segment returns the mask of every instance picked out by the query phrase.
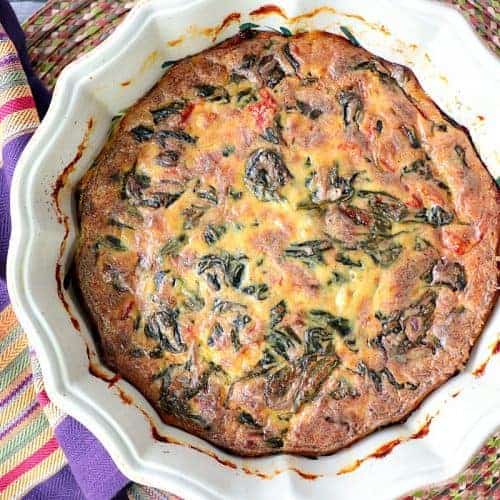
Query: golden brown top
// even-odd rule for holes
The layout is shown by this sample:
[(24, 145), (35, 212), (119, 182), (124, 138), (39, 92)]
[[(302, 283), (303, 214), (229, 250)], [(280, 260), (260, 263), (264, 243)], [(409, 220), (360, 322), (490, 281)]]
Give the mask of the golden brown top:
[(288, 37), (272, 33), (247, 31), (208, 51), (174, 64), (155, 88), (124, 116), (105, 150), (82, 183), (81, 212), (82, 235), (78, 258), (78, 274), (82, 293), (99, 331), (106, 361), (137, 386), (154, 402), (166, 420), (244, 455), (263, 454), (282, 450), (310, 454), (330, 453), (382, 425), (401, 419), (429, 392), (463, 366), (488, 312), (496, 290), (497, 191), (463, 130), (430, 102), (409, 70), (380, 59), (340, 38), (320, 31)]

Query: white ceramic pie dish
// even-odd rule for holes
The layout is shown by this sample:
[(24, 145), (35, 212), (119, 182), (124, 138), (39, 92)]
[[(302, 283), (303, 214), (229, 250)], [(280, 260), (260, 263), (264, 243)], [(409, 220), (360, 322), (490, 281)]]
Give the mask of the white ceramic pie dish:
[[(315, 460), (285, 455), (247, 460), (226, 454), (202, 440), (161, 423), (153, 409), (135, 389), (121, 379), (110, 388), (107, 381), (114, 375), (99, 364), (92, 339), (72, 292), (59, 287), (55, 276), (64, 277), (77, 233), (72, 189), (105, 143), (112, 117), (137, 101), (162, 75), (162, 62), (196, 52), (235, 33), (240, 23), (251, 21), (263, 26), (287, 26), (292, 30), (318, 28), (338, 32), (341, 25), (349, 27), (364, 47), (390, 60), (410, 66), (433, 99), (456, 120), (468, 127), (481, 155), (495, 177), (500, 175), (500, 146), (497, 133), (500, 122), (500, 61), (480, 42), (464, 19), (450, 8), (431, 0), (386, 1), (358, 0), (284, 0), (275, 2), (290, 18), (317, 9), (317, 14), (291, 22), (275, 14), (248, 16), (264, 3), (257, 0), (194, 0), (153, 0), (143, 2), (108, 40), (90, 54), (65, 69), (58, 82), (48, 114), (25, 151), (15, 173), (12, 188), (13, 231), (8, 264), (9, 287), (13, 306), (39, 357), (48, 394), (57, 405), (83, 423), (100, 439), (124, 474), (131, 480), (168, 490), (186, 498), (344, 498), (392, 498), (426, 484), (445, 480), (460, 470), (500, 422), (500, 356), (491, 355), (500, 332), (500, 309), (498, 305), (477, 345), (465, 370), (429, 396), (404, 424), (388, 427), (333, 455)], [(226, 24), (214, 42), (214, 29), (232, 12), (240, 13), (242, 17)], [(54, 188), (64, 169), (67, 174), (57, 194), (59, 211), (54, 202)], [(163, 441), (156, 440), (154, 433), (168, 437)], [(65, 218), (70, 232), (65, 240)], [(383, 457), (368, 457), (375, 452)], [(483, 376), (476, 373), (483, 366)]]

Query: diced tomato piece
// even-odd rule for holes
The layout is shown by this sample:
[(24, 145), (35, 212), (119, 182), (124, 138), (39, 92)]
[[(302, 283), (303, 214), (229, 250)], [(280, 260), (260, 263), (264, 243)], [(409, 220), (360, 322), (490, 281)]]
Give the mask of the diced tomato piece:
[(412, 194), (410, 200), (407, 200), (406, 203), (407, 206), (413, 208), (422, 208), (423, 206), (422, 200), (421, 199), (418, 195), (414, 194)]
[(352, 151), (361, 152), (361, 149), (359, 145), (351, 142), (346, 142), (338, 145), (338, 149), (344, 151)]
[(353, 159), (357, 159), (356, 160), (365, 156), (362, 149), (360, 145), (354, 142), (343, 142), (338, 145), (338, 149), (342, 151), (345, 151), (349, 153)]
[(181, 114), (181, 123), (184, 124), (188, 121), (189, 118), (192, 113), (194, 108), (194, 104), (192, 103), (188, 103), (188, 104), (183, 110)]
[(276, 102), (270, 93), (267, 89), (264, 88), (259, 90), (260, 99), (258, 102), (248, 106), (249, 111), (251, 112), (255, 119), (258, 127), (263, 130), (265, 124), (272, 120), (274, 115), (277, 110), (277, 106)]
[(354, 207), (345, 206), (341, 206), (340, 211), (344, 214), (356, 224), (369, 225), (371, 221), (371, 217), (364, 211), (358, 208)]
[(385, 170), (389, 172), (393, 173), (397, 170), (391, 165), (390, 165), (385, 161), (381, 159), (379, 162)]
[(195, 334), (195, 330), (193, 326), (189, 324), (188, 324), (184, 326), (183, 331), (183, 335), (186, 340), (188, 340), (192, 339), (194, 334)]
[(441, 238), (444, 246), (458, 255), (462, 255), (466, 253), (471, 246), (471, 242), (463, 234), (459, 234), (455, 231), (453, 229), (443, 228)]
[(216, 120), (217, 116), (218, 116), (217, 113), (211, 112), (210, 112), (205, 115), (205, 122), (207, 125), (207, 126), (209, 125)]

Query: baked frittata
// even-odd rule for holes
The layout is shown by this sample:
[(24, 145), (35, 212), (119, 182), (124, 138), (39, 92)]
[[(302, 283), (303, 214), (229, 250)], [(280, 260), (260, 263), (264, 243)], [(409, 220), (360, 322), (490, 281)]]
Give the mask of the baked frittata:
[(243, 456), (286, 452), (315, 456), (334, 452), (378, 428), (407, 417), (426, 395), (464, 367), (496, 297), (499, 192), (463, 129), (438, 109), (423, 91), (410, 70), (377, 57), (346, 39), (322, 31), (293, 35), (247, 30), (211, 49), (175, 63), (156, 86), (119, 121), (107, 145), (79, 186), (81, 235), (76, 258), (78, 285), (99, 337), (104, 362), (139, 389), (151, 401), (165, 421)]

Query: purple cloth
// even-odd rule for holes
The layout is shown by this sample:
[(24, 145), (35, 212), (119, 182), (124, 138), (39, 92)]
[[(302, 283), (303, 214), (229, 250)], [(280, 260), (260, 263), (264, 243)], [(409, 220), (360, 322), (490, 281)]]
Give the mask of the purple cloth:
[(49, 105), (51, 96), (50, 93), (36, 75), (30, 63), (26, 47), (26, 42), (24, 33), (10, 4), (7, 0), (0, 0), (0, 22), (12, 41), (16, 47), (24, 70), (33, 93), (39, 114), (42, 119)]
[(69, 466), (65, 466), (61, 471), (48, 479), (32, 490), (23, 498), (26, 500), (45, 500), (49, 499), (54, 500), (83, 500), (86, 498), (81, 491), (73, 475), (72, 470)]
[(102, 445), (86, 428), (74, 419), (67, 417), (55, 428), (55, 435), (68, 460), (75, 478), (85, 498), (94, 499), (104, 499), (113, 497), (128, 483), (127, 479), (119, 472)]
[[(54, 430), (57, 439), (68, 460), (68, 465), (56, 474), (33, 489), (25, 498), (34, 499), (58, 498), (70, 499), (88, 499), (103, 500), (115, 497), (128, 483), (128, 479), (121, 474), (103, 447), (87, 429), (70, 417), (66, 417)], [(12, 177), (15, 167), (24, 148), (31, 137), (29, 132), (11, 140), (2, 146), (2, 167), (0, 171), (0, 311), (9, 303), (5, 279), (8, 244), (10, 234), (9, 195)], [(27, 54), (24, 35), (15, 15), (7, 1), (0, 0), (0, 22), (17, 49), (33, 93), (39, 114), (42, 118), (50, 101), (50, 94), (38, 79), (30, 66)]]

